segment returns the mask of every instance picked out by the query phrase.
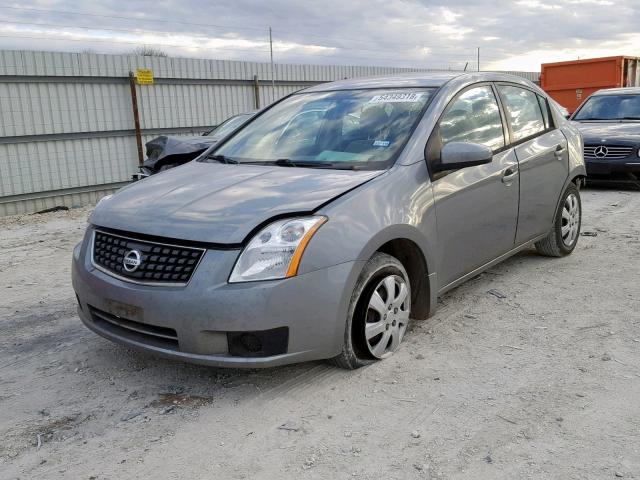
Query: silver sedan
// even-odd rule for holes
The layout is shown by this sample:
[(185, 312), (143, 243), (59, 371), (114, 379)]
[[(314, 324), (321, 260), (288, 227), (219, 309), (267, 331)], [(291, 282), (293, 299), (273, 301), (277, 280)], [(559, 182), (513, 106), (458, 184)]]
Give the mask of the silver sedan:
[(409, 321), (433, 315), (439, 295), (517, 252), (535, 246), (541, 254), (558, 257), (572, 253), (578, 240), (581, 220), (580, 186), (585, 176), (581, 135), (562, 115), (541, 89), (522, 78), (496, 73), (446, 73), (347, 80), (315, 86), (290, 95), (258, 113), (240, 129), (190, 163), (126, 187), (100, 202), (91, 216), (84, 241), (74, 249), (73, 278), (81, 319), (88, 328), (111, 340), (171, 358), (218, 366), (268, 366), (327, 358), (343, 368), (357, 368), (390, 356), (401, 346)]

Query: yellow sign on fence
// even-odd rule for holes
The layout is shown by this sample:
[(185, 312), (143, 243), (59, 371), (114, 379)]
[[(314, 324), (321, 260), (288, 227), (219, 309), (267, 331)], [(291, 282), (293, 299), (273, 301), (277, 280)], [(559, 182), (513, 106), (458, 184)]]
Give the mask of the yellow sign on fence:
[(149, 85), (154, 84), (153, 70), (149, 69), (136, 69), (136, 80), (139, 85)]

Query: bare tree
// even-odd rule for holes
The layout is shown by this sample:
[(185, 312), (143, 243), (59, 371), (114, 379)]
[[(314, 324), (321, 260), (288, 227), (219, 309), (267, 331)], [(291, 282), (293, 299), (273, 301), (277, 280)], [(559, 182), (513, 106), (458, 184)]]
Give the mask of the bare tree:
[(161, 49), (147, 46), (141, 46), (135, 48), (128, 53), (139, 56), (149, 56), (162, 57), (166, 57), (169, 55)]

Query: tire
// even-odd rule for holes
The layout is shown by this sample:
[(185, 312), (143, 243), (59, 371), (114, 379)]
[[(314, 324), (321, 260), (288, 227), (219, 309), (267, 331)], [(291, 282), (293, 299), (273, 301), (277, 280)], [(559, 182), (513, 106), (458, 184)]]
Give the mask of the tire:
[(571, 182), (564, 192), (554, 219), (554, 225), (552, 229), (546, 237), (535, 244), (536, 249), (541, 255), (553, 257), (562, 257), (570, 254), (575, 248), (579, 239), (582, 215), (580, 194), (576, 185)]
[(409, 314), (411, 307), (411, 289), (408, 275), (401, 262), (390, 255), (378, 252), (366, 263), (353, 291), (349, 307), (345, 330), (343, 348), (339, 355), (329, 360), (332, 364), (345, 369), (356, 369), (388, 357), (400, 346), (409, 322)]

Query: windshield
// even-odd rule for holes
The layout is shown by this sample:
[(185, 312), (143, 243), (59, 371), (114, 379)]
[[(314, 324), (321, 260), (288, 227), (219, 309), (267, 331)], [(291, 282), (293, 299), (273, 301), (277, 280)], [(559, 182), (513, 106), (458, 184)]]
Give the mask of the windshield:
[(231, 163), (269, 163), (286, 166), (338, 168), (384, 169), (400, 150), (417, 122), (434, 89), (402, 89), (352, 90), (296, 94), (280, 102), (255, 119), (220, 147), (210, 154), (208, 158)]
[(243, 114), (235, 116), (228, 119), (206, 134), (206, 136), (209, 136), (217, 138), (221, 138), (227, 135), (237, 128), (251, 116), (251, 114)]
[(577, 121), (586, 120), (640, 120), (640, 95), (628, 94), (623, 94), (619, 95), (600, 95), (590, 97), (575, 115), (572, 119)]

